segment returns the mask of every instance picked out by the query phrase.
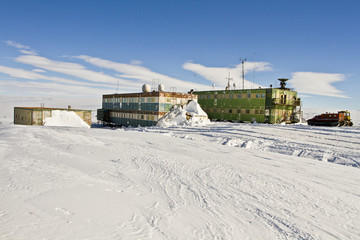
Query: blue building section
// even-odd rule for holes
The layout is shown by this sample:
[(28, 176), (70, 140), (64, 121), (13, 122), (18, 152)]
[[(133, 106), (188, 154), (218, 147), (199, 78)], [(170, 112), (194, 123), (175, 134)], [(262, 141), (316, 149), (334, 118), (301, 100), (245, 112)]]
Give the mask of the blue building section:
[(153, 126), (157, 124), (158, 120), (168, 112), (176, 105), (182, 106), (192, 100), (197, 99), (197, 95), (191, 93), (187, 94), (182, 93), (154, 91), (152, 92), (122, 94), (115, 94), (103, 95), (103, 99), (102, 108), (97, 110), (97, 119), (105, 125), (118, 126)]
[(158, 121), (142, 120), (136, 119), (126, 118), (110, 117), (110, 122), (117, 126), (135, 126), (133, 127), (142, 126), (155, 126), (157, 122)]

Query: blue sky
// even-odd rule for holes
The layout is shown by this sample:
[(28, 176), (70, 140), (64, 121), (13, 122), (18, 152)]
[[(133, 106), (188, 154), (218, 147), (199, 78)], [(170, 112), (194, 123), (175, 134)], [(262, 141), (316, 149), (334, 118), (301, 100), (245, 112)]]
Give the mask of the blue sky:
[(110, 1), (14, 1), (2, 0), (0, 4), (0, 94), (15, 96), (44, 96), (66, 97), (71, 96), (101, 98), (102, 94), (116, 92), (139, 92), (143, 83), (161, 82), (169, 91), (172, 86), (183, 92), (191, 89), (208, 90), (214, 83), (216, 88), (224, 88), (227, 82), (226, 78), (229, 74), (241, 89), (241, 69), (240, 58), (247, 58), (245, 65), (246, 88), (277, 85), (277, 78), (289, 78), (289, 87), (295, 88), (303, 100), (303, 107), (326, 108), (330, 110), (360, 109), (359, 82), (360, 70), (359, 66), (360, 18), (360, 1), (208, 1), (158, 1), (154, 0)]

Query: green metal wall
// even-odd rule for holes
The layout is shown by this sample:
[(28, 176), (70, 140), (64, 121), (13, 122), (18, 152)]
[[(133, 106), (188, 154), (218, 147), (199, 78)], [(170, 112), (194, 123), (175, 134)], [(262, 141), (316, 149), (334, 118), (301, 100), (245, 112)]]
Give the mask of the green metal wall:
[(196, 92), (193, 93), (198, 95), (198, 101), (202, 108), (208, 115), (211, 120), (246, 122), (273, 123), (284, 121), (288, 121), (287, 116), (294, 111), (295, 107), (300, 105), (300, 99), (297, 99), (297, 92), (288, 89), (266, 88), (260, 88), (258, 89), (236, 90), (208, 91)]

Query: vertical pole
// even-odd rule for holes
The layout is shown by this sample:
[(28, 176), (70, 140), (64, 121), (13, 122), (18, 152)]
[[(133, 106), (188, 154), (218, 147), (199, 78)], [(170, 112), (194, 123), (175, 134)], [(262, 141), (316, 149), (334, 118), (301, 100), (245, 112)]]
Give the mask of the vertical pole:
[(244, 59), (240, 59), (240, 60), (242, 64), (242, 86), (244, 91), (244, 77), (245, 79), (244, 75), (245, 77), (244, 70), (244, 63), (247, 59), (245, 57)]
[(116, 93), (118, 93), (119, 80), (117, 80), (117, 89)]

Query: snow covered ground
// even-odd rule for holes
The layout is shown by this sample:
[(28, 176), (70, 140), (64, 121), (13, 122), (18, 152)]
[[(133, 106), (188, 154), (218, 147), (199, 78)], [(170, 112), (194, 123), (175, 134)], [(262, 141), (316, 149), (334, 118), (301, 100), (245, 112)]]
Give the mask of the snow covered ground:
[[(105, 128), (87, 128), (11, 125), (13, 106), (29, 106), (32, 101), (26, 98), (10, 104), (0, 97), (0, 239), (360, 239), (360, 132), (359, 121), (355, 118), (356, 127), (332, 128), (297, 125), (237, 124), (216, 122), (205, 125), (115, 129)], [(53, 104), (45, 104), (50, 107), (67, 107), (60, 101), (52, 98)], [(73, 105), (73, 108), (92, 109), (97, 107)], [(34, 103), (42, 99), (33, 99)]]
[(360, 128), (319, 128), (297, 125), (288, 126), (279, 125), (213, 123), (202, 127), (137, 128), (119, 129), (26, 126), (3, 124), (0, 130), (0, 239), (360, 239)]

